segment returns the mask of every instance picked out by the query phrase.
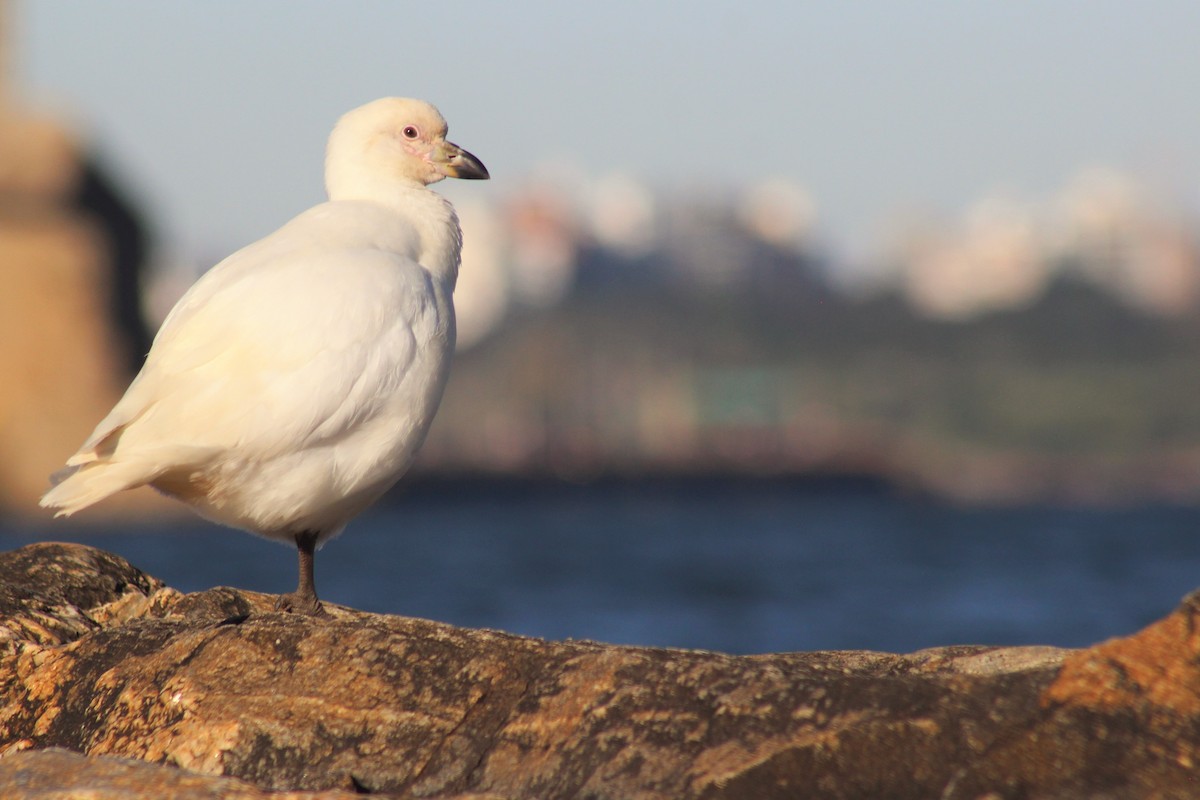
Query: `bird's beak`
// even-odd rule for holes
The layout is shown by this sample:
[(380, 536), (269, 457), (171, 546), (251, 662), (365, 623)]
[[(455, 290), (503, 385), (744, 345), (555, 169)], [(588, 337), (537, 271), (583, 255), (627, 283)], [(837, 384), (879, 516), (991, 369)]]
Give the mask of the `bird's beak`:
[(488, 171), (481, 161), (465, 150), (450, 142), (442, 142), (438, 150), (438, 161), (443, 171), (447, 176), (462, 179), (474, 179), (485, 180), (490, 178)]

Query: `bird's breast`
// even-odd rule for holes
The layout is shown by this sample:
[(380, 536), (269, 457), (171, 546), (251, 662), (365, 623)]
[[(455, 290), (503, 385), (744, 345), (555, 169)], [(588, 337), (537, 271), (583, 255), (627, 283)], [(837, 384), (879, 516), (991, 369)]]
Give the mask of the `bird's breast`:
[(250, 408), (239, 445), (229, 447), (220, 459), (160, 487), (196, 506), (202, 513), (227, 523), (269, 535), (278, 531), (337, 529), (396, 482), (410, 466), (431, 425), (448, 379), (454, 339), (454, 314), (449, 292), (424, 276), (401, 278), (378, 276), (373, 286), (342, 287), (326, 299), (347, 304), (345, 317), (327, 317), (321, 325), (305, 327), (289, 345), (281, 341), (277, 347), (291, 353), (308, 352), (309, 358), (290, 372), (282, 371), (263, 386), (258, 408)]

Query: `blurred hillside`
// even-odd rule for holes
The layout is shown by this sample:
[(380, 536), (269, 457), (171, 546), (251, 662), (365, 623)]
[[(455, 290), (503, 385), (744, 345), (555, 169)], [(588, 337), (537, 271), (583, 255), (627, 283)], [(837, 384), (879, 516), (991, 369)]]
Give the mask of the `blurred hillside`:
[(872, 474), (966, 499), (1070, 498), (1075, 499), (1200, 498), (1200, 409), (1196, 363), (1200, 354), (1200, 258), (1195, 221), (1163, 210), (1129, 181), (1103, 171), (1087, 173), (1046, 203), (985, 199), (960, 221), (904, 227), (867, 278), (849, 283), (812, 229), (813, 205), (799, 188), (767, 185), (733, 197), (657, 197), (631, 180), (599, 182), (573, 194), (554, 182), (535, 185), (496, 208), (464, 208), (467, 243), (459, 296), (465, 344), (419, 467), (427, 472), (552, 475), (582, 480), (597, 475), (710, 472)]

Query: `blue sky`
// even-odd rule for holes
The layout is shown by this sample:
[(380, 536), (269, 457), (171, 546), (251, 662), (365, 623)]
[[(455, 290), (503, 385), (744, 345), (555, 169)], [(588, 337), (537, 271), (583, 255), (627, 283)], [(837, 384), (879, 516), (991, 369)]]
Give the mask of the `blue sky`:
[(570, 160), (595, 173), (624, 170), (666, 187), (726, 188), (769, 177), (792, 178), (808, 188), (817, 202), (820, 228), (836, 249), (860, 249), (896, 211), (915, 208), (950, 215), (984, 193), (1001, 189), (1029, 197), (1051, 192), (1084, 166), (1105, 165), (1129, 171), (1191, 210), (1200, 207), (1200, 3), (1184, 0), (1136, 3), (1092, 0), (1015, 3), (956, 0), (909, 2), (744, 2), (466, 3), (163, 0), (17, 0), (9, 3), (10, 68), (19, 98), (67, 118), (122, 169), (172, 247), (190, 255), (220, 253), (261, 236), (320, 198), (323, 141), (340, 112), (389, 93), (422, 97), (438, 105), (450, 122), (452, 138), (484, 159), (495, 181), (466, 189), (500, 194), (547, 160)]

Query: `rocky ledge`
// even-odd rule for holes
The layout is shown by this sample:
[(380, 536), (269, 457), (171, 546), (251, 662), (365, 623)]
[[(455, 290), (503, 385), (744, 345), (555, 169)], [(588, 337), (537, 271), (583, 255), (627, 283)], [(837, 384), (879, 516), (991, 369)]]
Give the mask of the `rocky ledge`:
[(1200, 600), (1188, 598), (1176, 612), (1134, 635), (1082, 650), (956, 646), (899, 655), (865, 652), (816, 652), (733, 657), (717, 653), (610, 646), (591, 642), (551, 642), (330, 606), (327, 619), (276, 614), (271, 597), (222, 587), (185, 596), (112, 555), (80, 545), (36, 544), (0, 555), (0, 786), (4, 798), (347, 798), (368, 793), (397, 798), (858, 798), (1195, 797), (1200, 789)]

